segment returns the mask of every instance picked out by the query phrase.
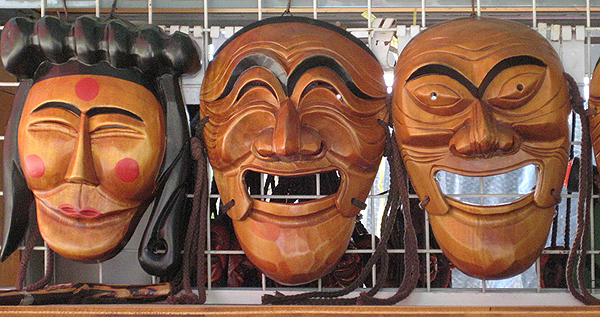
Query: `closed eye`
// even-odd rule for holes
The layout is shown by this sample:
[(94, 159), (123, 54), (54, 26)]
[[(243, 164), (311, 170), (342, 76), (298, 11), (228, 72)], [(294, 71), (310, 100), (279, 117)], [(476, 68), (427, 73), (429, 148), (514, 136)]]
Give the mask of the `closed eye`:
[(256, 81), (251, 81), (244, 85), (240, 90), (236, 98), (236, 102), (246, 93), (253, 88), (258, 87), (263, 87), (267, 89), (274, 95), (276, 95), (276, 93), (271, 86), (262, 81), (254, 80)]
[(32, 122), (28, 127), (28, 131), (35, 132), (53, 132), (60, 133), (71, 136), (75, 136), (77, 133), (76, 129), (69, 124), (65, 122), (57, 120), (44, 120), (40, 121)]
[(330, 90), (334, 95), (342, 97), (339, 93), (336, 88), (335, 88), (330, 84), (326, 82), (322, 81), (314, 81), (307, 85), (301, 94), (300, 98), (303, 98), (307, 93), (316, 88), (324, 88)]
[(112, 124), (100, 126), (90, 132), (91, 139), (108, 138), (125, 138), (142, 139), (146, 136), (141, 132), (128, 126)]

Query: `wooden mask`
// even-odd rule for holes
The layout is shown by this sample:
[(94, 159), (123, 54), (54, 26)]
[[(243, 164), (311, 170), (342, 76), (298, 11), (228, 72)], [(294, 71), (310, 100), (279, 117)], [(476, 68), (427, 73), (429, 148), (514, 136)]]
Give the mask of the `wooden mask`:
[[(187, 118), (178, 87), (178, 75), (196, 71), (199, 66), (198, 54), (191, 39), (185, 34), (166, 35), (158, 27), (136, 28), (122, 21), (114, 20), (104, 23), (89, 17), (79, 18), (71, 25), (50, 16), (36, 21), (18, 18), (9, 21), (2, 33), (2, 58), (7, 70), (17, 76), (21, 81), (9, 123), (5, 153), (5, 184), (9, 186), (5, 200), (6, 235), (2, 252), (4, 259), (12, 252), (20, 240), (26, 225), (30, 202), (35, 202), (38, 229), (49, 247), (66, 258), (86, 262), (107, 260), (117, 254), (128, 241), (142, 215), (153, 202), (153, 209), (140, 249), (140, 263), (150, 273), (156, 275), (172, 275), (180, 262), (181, 247), (188, 214), (184, 207), (186, 179), (190, 169)], [(39, 46), (31, 39), (36, 38)]]
[[(443, 251), (460, 270), (471, 276), (486, 279), (500, 279), (515, 275), (530, 267), (543, 249), (562, 187), (568, 156), (569, 143), (568, 116), (570, 112), (569, 90), (559, 58), (549, 43), (534, 30), (520, 23), (484, 18), (468, 18), (449, 21), (430, 28), (413, 39), (403, 51), (396, 66), (392, 112), (402, 157), (415, 190), (429, 215), (433, 232)], [(531, 168), (537, 170), (537, 180), (513, 200), (491, 205), (462, 201), (443, 192), (437, 178), (444, 173), (468, 177), (479, 182), (482, 177), (522, 173), (521, 168)]]
[[(306, 18), (281, 17), (263, 20), (248, 26), (223, 45), (207, 69), (201, 93), (201, 116), (210, 118), (203, 131), (208, 153), (223, 204), (234, 202), (227, 214), (233, 219), (236, 234), (245, 253), (266, 275), (283, 284), (299, 284), (309, 282), (329, 272), (347, 248), (357, 214), (362, 209), (379, 166), (385, 142), (384, 130), (377, 122), (388, 118), (385, 104), (386, 88), (381, 67), (374, 56), (363, 43), (345, 31), (329, 24)], [(322, 184), (327, 179), (340, 184), (333, 189), (320, 192), (324, 197), (315, 200), (298, 202), (254, 199), (249, 196), (249, 178), (268, 173), (267, 179), (278, 177), (280, 182), (293, 182), (300, 178), (312, 178), (321, 173)]]

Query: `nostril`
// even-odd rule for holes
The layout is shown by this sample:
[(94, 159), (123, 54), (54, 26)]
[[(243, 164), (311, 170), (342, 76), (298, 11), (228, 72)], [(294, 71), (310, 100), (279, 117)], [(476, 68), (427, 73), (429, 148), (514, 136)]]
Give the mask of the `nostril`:
[(273, 137), (273, 128), (269, 128), (262, 131), (255, 139), (252, 144), (254, 150), (259, 156), (264, 157), (271, 157), (275, 154), (272, 143)]
[(301, 129), (301, 137), (300, 135), (301, 143), (300, 154), (303, 156), (314, 156), (319, 154), (323, 151), (324, 145), (322, 139), (317, 131), (304, 125)]
[(324, 147), (321, 141), (318, 143), (310, 144), (307, 146), (303, 146), (301, 150), (300, 151), (300, 155), (305, 156), (312, 156), (317, 155), (321, 153)]

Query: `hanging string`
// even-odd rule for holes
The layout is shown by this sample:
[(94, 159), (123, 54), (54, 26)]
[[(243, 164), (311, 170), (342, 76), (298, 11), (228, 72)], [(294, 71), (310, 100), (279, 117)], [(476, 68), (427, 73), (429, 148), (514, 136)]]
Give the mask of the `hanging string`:
[(472, 10), (470, 17), (473, 18), (475, 18), (477, 16), (475, 8), (475, 0), (471, 0)]
[[(206, 239), (207, 229), (208, 191), (208, 166), (206, 152), (202, 135), (204, 126), (208, 121), (208, 117), (206, 117), (197, 124), (196, 135), (191, 140), (191, 144), (192, 156), (197, 163), (196, 167), (196, 177), (192, 209), (185, 238), (182, 271), (182, 282), (183, 292), (169, 297), (166, 302), (173, 304), (203, 304), (206, 300), (206, 284), (207, 280), (206, 271), (206, 256), (205, 252), (207, 243)], [(198, 295), (193, 292), (191, 284), (192, 277), (191, 270), (196, 267), (196, 276)]]
[(291, 0), (288, 0), (287, 3), (286, 9), (284, 11), (281, 16), (285, 16), (287, 13), (289, 16), (293, 16), (291, 12)]
[(393, 153), (392, 158), (394, 169), (400, 175), (391, 175), (399, 180), (399, 194), (405, 226), (404, 237), (404, 244), (405, 250), (404, 263), (405, 267), (403, 279), (396, 293), (391, 297), (382, 299), (371, 297), (375, 294), (363, 293), (358, 300), (358, 304), (369, 305), (394, 305), (409, 296), (416, 286), (419, 276), (419, 260), (416, 234), (412, 220), (408, 192), (408, 176), (403, 164), (401, 158), (395, 136), (392, 133), (391, 140)]
[(48, 247), (46, 254), (46, 264), (44, 276), (38, 281), (26, 287), (24, 287), (26, 275), (32, 253), (35, 246), (35, 242), (39, 237), (38, 225), (32, 222), (26, 235), (26, 241), (25, 248), (21, 255), (21, 260), (19, 269), (17, 274), (16, 287), (15, 285), (16, 290), (34, 291), (40, 289), (49, 284), (54, 271), (54, 251)]
[(109, 20), (115, 19), (116, 14), (117, 2), (119, 0), (114, 0), (112, 4), (110, 13), (108, 19)]
[(590, 210), (592, 183), (591, 139), (590, 135), (589, 116), (589, 111), (584, 110), (584, 101), (580, 94), (577, 84), (571, 76), (565, 73), (570, 88), (571, 96), (571, 104), (573, 109), (580, 117), (582, 127), (581, 156), (579, 176), (579, 198), (577, 212), (577, 228), (575, 238), (568, 257), (566, 271), (566, 279), (569, 290), (574, 297), (586, 305), (600, 305), (600, 300), (589, 293), (585, 284), (584, 275), (585, 263), (587, 256), (587, 247), (590, 222)]
[(64, 20), (67, 21), (68, 21), (68, 10), (66, 0), (62, 0), (63, 8), (65, 16)]
[(557, 245), (557, 233), (558, 225), (559, 211), (558, 204), (555, 208), (555, 212), (552, 223), (551, 230), (551, 243), (550, 248), (555, 249)]

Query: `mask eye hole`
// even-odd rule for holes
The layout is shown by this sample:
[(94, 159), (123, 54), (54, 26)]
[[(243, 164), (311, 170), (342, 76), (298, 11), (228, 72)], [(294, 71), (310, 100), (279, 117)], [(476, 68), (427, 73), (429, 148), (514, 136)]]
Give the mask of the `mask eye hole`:
[(545, 68), (533, 65), (524, 65), (507, 69), (501, 73), (498, 77), (493, 80), (486, 90), (484, 97), (490, 105), (503, 109), (516, 109), (526, 104), (536, 95), (544, 81)]
[(414, 103), (425, 111), (438, 115), (452, 115), (460, 112), (471, 103), (474, 99), (468, 89), (456, 81), (445, 76), (435, 75), (424, 76), (408, 81), (405, 87), (407, 94)]

